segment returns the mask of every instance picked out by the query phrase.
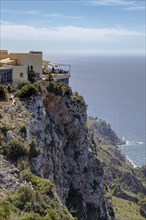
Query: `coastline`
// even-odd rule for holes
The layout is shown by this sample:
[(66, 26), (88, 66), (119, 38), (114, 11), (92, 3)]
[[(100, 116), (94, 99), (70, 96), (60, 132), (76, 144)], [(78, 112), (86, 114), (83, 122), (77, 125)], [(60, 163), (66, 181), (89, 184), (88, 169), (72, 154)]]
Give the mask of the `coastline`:
[[(144, 141), (138, 141), (134, 140), (130, 141), (125, 139), (125, 137), (124, 137), (121, 139), (125, 141), (125, 144), (119, 145), (118, 146), (118, 147), (121, 152), (121, 154), (125, 156), (130, 162), (134, 168), (142, 167), (146, 165), (144, 155), (145, 154), (141, 155), (141, 150), (144, 151)], [(137, 154), (134, 153), (137, 151)]]
[(125, 154), (121, 151), (120, 147), (125, 146), (126, 146), (126, 141), (124, 139), (125, 143), (125, 144), (122, 144), (118, 145), (120, 144), (117, 145), (119, 150), (120, 150), (121, 155), (125, 157), (130, 164), (130, 166), (131, 164), (133, 168), (137, 168), (139, 166), (135, 166), (137, 165), (132, 161), (134, 160), (131, 159)]
[(127, 156), (125, 155), (126, 158), (130, 163), (133, 167), (133, 168), (137, 168), (139, 166), (136, 166), (132, 160)]

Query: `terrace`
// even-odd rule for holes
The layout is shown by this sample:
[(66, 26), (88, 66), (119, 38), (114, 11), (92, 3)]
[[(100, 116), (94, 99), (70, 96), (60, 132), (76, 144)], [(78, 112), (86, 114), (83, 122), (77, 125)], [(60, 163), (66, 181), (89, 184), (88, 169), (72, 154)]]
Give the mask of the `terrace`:
[(43, 61), (43, 74), (44, 72), (43, 76), (44, 74), (44, 78), (46, 74), (51, 74), (56, 81), (56, 82), (60, 83), (58, 82), (63, 82), (67, 84), (69, 84), (69, 79), (71, 75), (71, 66), (68, 64), (62, 64), (54, 63), (47, 61)]

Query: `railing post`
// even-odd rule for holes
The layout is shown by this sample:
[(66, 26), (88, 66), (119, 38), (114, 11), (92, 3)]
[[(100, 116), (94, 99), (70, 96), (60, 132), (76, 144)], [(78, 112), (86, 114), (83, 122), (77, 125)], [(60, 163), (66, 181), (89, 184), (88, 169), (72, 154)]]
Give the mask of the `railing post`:
[(69, 65), (69, 74), (71, 74), (71, 65)]

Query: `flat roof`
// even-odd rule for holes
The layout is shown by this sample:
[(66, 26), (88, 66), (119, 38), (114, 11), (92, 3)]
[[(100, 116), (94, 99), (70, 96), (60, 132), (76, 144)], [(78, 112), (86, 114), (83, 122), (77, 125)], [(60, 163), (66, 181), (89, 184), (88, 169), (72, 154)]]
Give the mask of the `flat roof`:
[(39, 53), (37, 54), (42, 54), (42, 51), (35, 51), (32, 50), (28, 52), (31, 53), (35, 53), (33, 54), (37, 53), (35, 54)]
[(71, 66), (68, 64), (64, 64), (56, 63), (48, 61), (48, 65), (56, 67), (63, 66)]

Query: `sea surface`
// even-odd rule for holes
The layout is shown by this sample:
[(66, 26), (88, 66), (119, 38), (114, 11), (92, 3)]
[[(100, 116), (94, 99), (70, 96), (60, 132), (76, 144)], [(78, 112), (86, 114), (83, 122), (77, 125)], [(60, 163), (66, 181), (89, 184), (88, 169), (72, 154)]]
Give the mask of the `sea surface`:
[(88, 115), (89, 115), (103, 119), (112, 126), (113, 130), (122, 138), (127, 141), (125, 146), (118, 146), (122, 153), (126, 155), (133, 164), (135, 166), (139, 166), (146, 165), (146, 146), (145, 115), (145, 82), (145, 66), (145, 57), (135, 57), (137, 56), (130, 57), (126, 56), (121, 57), (105, 56), (89, 56), (91, 57), (83, 56), (75, 56), (73, 57), (57, 57), (59, 61), (71, 64), (71, 74), (70, 85), (74, 91), (78, 91), (85, 99), (88, 106)]

